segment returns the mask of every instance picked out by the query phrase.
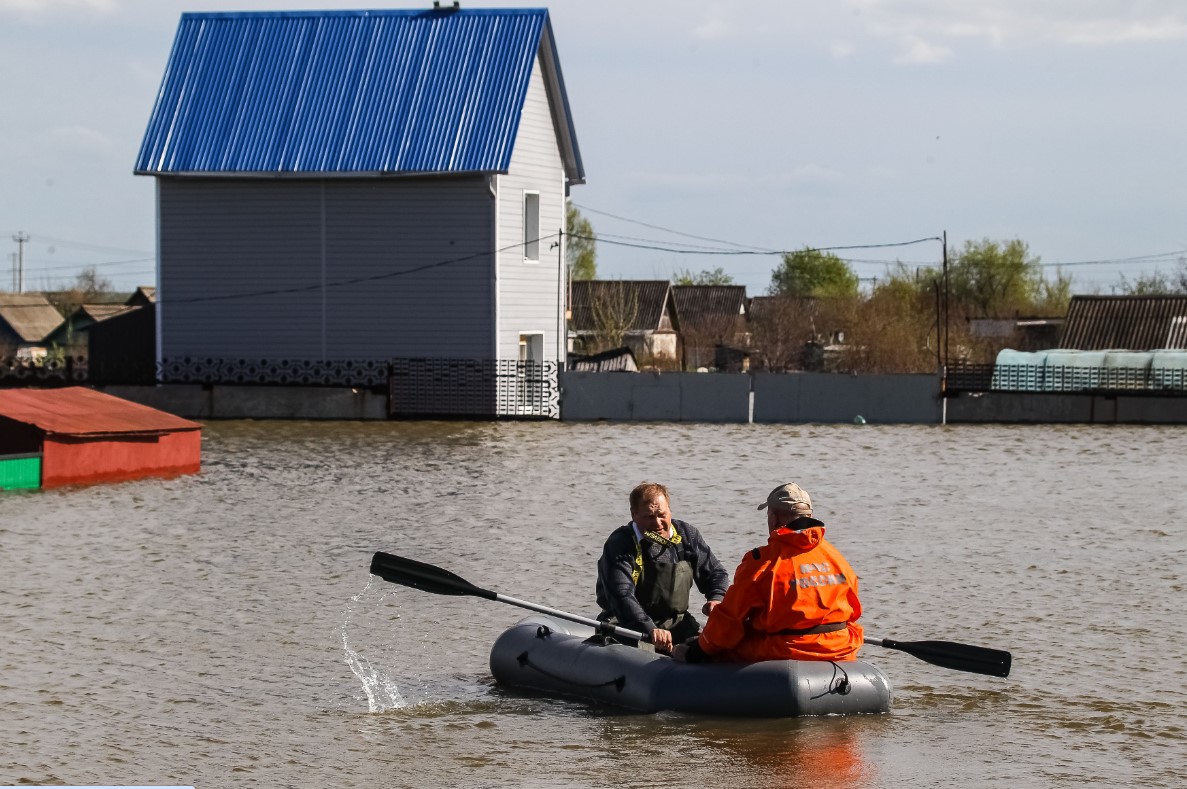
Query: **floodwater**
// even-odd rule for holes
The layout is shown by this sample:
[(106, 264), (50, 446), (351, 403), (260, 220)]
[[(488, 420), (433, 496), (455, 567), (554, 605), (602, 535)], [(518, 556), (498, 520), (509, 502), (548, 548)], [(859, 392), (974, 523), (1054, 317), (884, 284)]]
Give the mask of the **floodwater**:
[[(636, 425), (536, 423), (400, 423), (214, 422), (204, 430), (204, 472), (196, 476), (0, 496), (0, 784), (185, 784), (199, 786), (706, 787), (1187, 786), (1187, 526), (1187, 429), (1181, 427)], [(945, 639), (1011, 650), (1014, 673), (1004, 680), (939, 668), (898, 652), (867, 646), (861, 656), (883, 668), (894, 684), (893, 710), (885, 715), (755, 721), (670, 714), (642, 715), (519, 693), (494, 686), (486, 661), (497, 633), (529, 612), (479, 598), (434, 595), (386, 583), (367, 574), (371, 553), (382, 550), (435, 564), (495, 592), (591, 616), (595, 562), (605, 535), (627, 519), (626, 492), (642, 479), (669, 485), (674, 514), (700, 527), (727, 568), (764, 539), (765, 520), (755, 507), (775, 484), (795, 479), (812, 493), (820, 517), (861, 577), (867, 633), (902, 640)]]

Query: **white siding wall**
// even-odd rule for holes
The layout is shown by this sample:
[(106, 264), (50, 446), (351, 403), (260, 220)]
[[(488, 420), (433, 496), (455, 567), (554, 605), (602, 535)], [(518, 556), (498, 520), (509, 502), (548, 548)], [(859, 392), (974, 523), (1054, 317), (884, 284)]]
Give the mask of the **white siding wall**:
[(488, 358), (491, 352), (493, 199), (483, 178), (291, 180), (292, 179), (159, 179), (161, 356), (165, 358), (190, 357), (305, 359), (376, 359), (396, 357)]
[(509, 173), (498, 177), (498, 246), (502, 248), (521, 243), (523, 236), (524, 191), (538, 192), (540, 196), (540, 245), (538, 262), (525, 263), (523, 248), (518, 245), (500, 254), (498, 265), (498, 307), (497, 354), (500, 359), (518, 359), (518, 341), (521, 333), (544, 333), (544, 361), (563, 360), (564, 350), (560, 273), (563, 259), (558, 232), (564, 228), (565, 191), (563, 167), (540, 64), (537, 56), (519, 127)]

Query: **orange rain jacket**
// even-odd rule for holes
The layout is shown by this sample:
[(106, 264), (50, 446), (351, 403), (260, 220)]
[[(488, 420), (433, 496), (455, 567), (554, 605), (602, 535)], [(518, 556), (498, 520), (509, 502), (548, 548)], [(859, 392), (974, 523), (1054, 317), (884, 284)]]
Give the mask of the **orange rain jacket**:
[[(782, 527), (771, 533), (767, 545), (746, 553), (722, 602), (712, 611), (698, 640), (701, 650), (713, 661), (750, 662), (772, 659), (787, 659), (840, 661), (853, 660), (864, 641), (863, 628), (854, 622), (861, 616), (857, 576), (840, 552), (824, 539), (824, 523), (806, 517), (795, 522), (805, 525), (798, 530)], [(783, 630), (802, 630), (829, 623), (848, 623), (846, 628), (830, 632), (804, 635), (778, 634)]]

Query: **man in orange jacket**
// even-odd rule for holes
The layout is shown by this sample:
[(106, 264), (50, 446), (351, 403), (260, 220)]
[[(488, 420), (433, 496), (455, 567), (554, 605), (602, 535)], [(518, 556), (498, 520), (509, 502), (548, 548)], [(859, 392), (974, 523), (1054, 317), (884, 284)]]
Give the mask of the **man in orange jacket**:
[(700, 636), (677, 648), (674, 657), (689, 661), (753, 662), (772, 659), (847, 661), (854, 660), (864, 640), (862, 627), (855, 622), (861, 616), (857, 576), (841, 553), (824, 538), (825, 524), (812, 517), (812, 504), (808, 493), (793, 482), (778, 486), (757, 509), (767, 509), (768, 544), (745, 555), (722, 602), (711, 612)]

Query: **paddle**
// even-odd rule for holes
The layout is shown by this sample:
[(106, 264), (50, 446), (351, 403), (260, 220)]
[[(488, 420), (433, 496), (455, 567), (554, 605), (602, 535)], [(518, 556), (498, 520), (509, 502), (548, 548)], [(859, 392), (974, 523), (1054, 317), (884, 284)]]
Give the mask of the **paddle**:
[(901, 651), (932, 664), (951, 669), (1000, 677), (1008, 677), (1011, 667), (1012, 658), (1010, 652), (948, 641), (930, 641), (902, 642), (891, 639), (873, 638), (866, 636), (865, 643)]
[(503, 595), (473, 585), (456, 575), (435, 566), (382, 552), (375, 552), (370, 567), (370, 572), (386, 581), (407, 586), (431, 593), (447, 595), (468, 595), (506, 603), (530, 610), (593, 627), (602, 635), (610, 635), (638, 641), (650, 641), (644, 634), (530, 602)]

